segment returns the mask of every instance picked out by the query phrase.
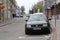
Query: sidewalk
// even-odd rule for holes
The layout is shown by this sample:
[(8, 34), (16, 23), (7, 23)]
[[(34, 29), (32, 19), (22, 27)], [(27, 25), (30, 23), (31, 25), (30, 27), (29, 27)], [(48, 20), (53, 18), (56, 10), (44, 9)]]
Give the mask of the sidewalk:
[(55, 16), (57, 20), (60, 20), (60, 16), (59, 14), (57, 19), (57, 16), (53, 15), (52, 18), (52, 20), (55, 20)]
[[(55, 31), (54, 35), (56, 35), (55, 39), (56, 38), (58, 39), (56, 40), (60, 40), (60, 19), (57, 19), (56, 22), (56, 28), (55, 25), (55, 21), (54, 16), (52, 20), (51, 19), (51, 23), (53, 26), (53, 30)], [(59, 16), (59, 18), (60, 18), (60, 17)], [(56, 30), (54, 30), (54, 29), (55, 29)]]
[(10, 24), (16, 21), (18, 19), (14, 18), (13, 19), (0, 23), (0, 27)]

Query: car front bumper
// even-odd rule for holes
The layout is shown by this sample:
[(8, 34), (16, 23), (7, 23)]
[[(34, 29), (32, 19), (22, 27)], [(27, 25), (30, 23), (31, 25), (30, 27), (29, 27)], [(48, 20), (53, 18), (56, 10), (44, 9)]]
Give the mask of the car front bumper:
[(50, 33), (50, 28), (46, 27), (44, 27), (42, 28), (40, 30), (38, 29), (35, 30), (34, 28), (26, 28), (28, 33), (38, 34), (36, 33), (41, 34), (46, 34)]

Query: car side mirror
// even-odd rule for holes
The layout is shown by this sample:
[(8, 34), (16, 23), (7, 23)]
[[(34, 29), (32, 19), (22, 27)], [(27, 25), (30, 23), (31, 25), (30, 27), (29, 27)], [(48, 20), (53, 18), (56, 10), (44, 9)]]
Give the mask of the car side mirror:
[(27, 22), (29, 20), (24, 20)]
[(51, 20), (51, 18), (48, 18), (48, 20)]

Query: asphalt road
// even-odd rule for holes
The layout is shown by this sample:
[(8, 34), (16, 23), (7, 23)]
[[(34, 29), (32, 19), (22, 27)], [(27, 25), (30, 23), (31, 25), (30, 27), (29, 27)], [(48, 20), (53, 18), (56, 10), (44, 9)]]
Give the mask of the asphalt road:
[[(17, 18), (17, 19), (14, 23), (1, 27), (0, 28), (0, 40), (48, 40), (50, 38), (51, 38), (52, 34), (46, 35), (25, 35), (25, 22), (26, 24), (25, 19), (27, 18)], [(50, 39), (50, 40), (51, 40), (51, 39)]]

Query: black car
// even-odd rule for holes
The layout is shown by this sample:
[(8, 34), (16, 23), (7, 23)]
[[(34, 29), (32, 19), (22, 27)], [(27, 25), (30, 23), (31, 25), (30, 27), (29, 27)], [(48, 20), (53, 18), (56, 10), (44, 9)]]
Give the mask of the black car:
[(45, 15), (46, 14), (40, 13), (33, 13), (35, 14), (31, 14), (28, 20), (26, 20), (25, 29), (25, 34), (47, 34), (51, 33), (51, 29), (49, 21)]

